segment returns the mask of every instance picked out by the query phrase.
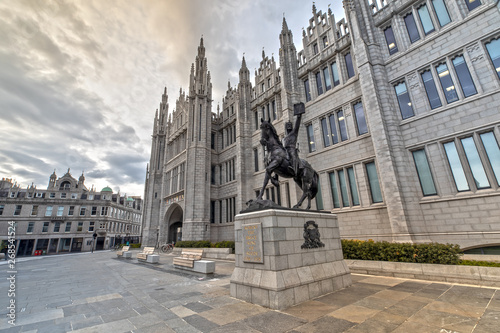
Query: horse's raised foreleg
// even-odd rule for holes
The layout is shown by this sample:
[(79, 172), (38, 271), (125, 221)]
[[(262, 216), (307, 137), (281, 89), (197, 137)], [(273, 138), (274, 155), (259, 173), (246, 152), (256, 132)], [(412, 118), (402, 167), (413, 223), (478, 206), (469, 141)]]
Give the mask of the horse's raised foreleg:
[(269, 181), (270, 177), (270, 172), (266, 170), (265, 176), (264, 180), (263, 185), (260, 191), (258, 196), (257, 197), (258, 200), (262, 200), (262, 197), (265, 189)]

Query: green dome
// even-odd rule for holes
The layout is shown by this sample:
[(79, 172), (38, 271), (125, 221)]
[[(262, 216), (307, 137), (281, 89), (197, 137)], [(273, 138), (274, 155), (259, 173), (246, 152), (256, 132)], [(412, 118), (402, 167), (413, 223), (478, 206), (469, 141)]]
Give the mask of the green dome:
[(129, 197), (125, 200), (128, 201), (134, 201), (134, 199), (130, 197)]
[(113, 192), (111, 188), (107, 186), (105, 187), (100, 191), (103, 192)]

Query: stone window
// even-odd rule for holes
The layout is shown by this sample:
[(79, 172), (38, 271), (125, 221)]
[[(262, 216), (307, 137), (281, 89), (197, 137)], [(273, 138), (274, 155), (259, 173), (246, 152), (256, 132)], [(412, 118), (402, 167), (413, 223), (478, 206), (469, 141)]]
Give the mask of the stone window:
[[(271, 103), (272, 109), (273, 120), (276, 120), (277, 119), (276, 106), (276, 102), (274, 99)], [(236, 141), (236, 136), (235, 139)]]
[(315, 143), (313, 127), (312, 124), (310, 124), (306, 126), (308, 141), (309, 152), (313, 152), (316, 151), (316, 147)]
[(430, 33), (435, 31), (435, 30), (428, 8), (426, 4), (421, 5), (417, 10), (421, 25), (425, 34), (426, 35)]
[(465, 174), (464, 170), (461, 163), (456, 147), (455, 142), (452, 141), (444, 144), (444, 148), (446, 153), (449, 164), (455, 183), (456, 187), (459, 192), (466, 191), (470, 190)]
[(481, 5), (481, 1), (479, 0), (464, 0), (466, 4), (469, 11), (471, 11)]
[(482, 142), (488, 159), (497, 183), (500, 187), (500, 151), (498, 143), (493, 132), (487, 132), (479, 135)]
[(422, 150), (417, 150), (412, 152), (418, 176), (422, 191), (424, 196), (436, 195), (437, 193), (431, 171), (426, 154), (424, 149), (420, 149)]
[(351, 53), (349, 52), (350, 53), (346, 53), (344, 57), (347, 71), (348, 78), (350, 78), (354, 77), (355, 73)]
[(317, 89), (318, 95), (321, 95), (323, 92), (323, 88), (322, 84), (321, 73), (319, 72), (318, 71), (315, 75), (316, 79)]
[(50, 193), (49, 196), (49, 198), (55, 198), (55, 193)]
[(71, 199), (77, 199), (77, 195), (78, 194), (75, 193), (71, 194)]
[(49, 222), (44, 222), (43, 225), (42, 229), (42, 233), (44, 233), (48, 232)]
[(324, 48), (328, 47), (329, 43), (328, 41), (328, 37), (326, 36), (324, 36), (322, 40), (323, 40), (323, 46)]
[(88, 232), (93, 232), (94, 230), (95, 222), (89, 222), (89, 225)]
[(327, 91), (331, 89), (331, 82), (328, 67), (324, 67), (322, 71), (323, 71), (323, 75), (325, 80), (325, 90)]
[(58, 216), (63, 216), (64, 206), (58, 206), (57, 215)]
[(16, 216), (19, 216), (21, 212), (22, 208), (22, 205), (17, 205), (16, 204), (14, 214), (12, 215)]
[(254, 130), (258, 130), (259, 128), (258, 113), (256, 110), (254, 113)]
[(71, 230), (71, 226), (72, 222), (66, 222), (65, 232), (70, 232)]
[(77, 228), (77, 232), (81, 232), (83, 229), (83, 222), (78, 222)]
[(491, 61), (498, 77), (500, 78), (500, 38), (497, 38), (485, 44), (487, 50)]
[(63, 192), (64, 193), (60, 193), (60, 198), (64, 199), (65, 198), (67, 197), (67, 193)]
[(69, 207), (68, 216), (73, 216), (74, 212), (74, 207), (76, 206), (71, 206)]
[(53, 232), (56, 233), (60, 232), (60, 224), (62, 223), (58, 222), (55, 222), (54, 225)]
[(384, 30), (384, 33), (387, 45), (389, 50), (389, 54), (391, 55), (399, 51), (398, 50), (398, 49), (394, 34), (391, 25)]
[(96, 216), (97, 214), (97, 206), (92, 206), (91, 210), (91, 214), (92, 216)]
[(338, 125), (336, 120), (336, 116), (335, 114), (331, 114), (328, 118), (329, 118), (330, 127), (331, 135), (331, 140), (332, 144), (337, 144), (339, 141), (339, 139), (337, 127)]
[(3, 215), (4, 208), (5, 206), (4, 205), (0, 205), (0, 215)]
[(378, 203), (383, 202), (383, 200), (378, 176), (376, 167), (375, 162), (371, 162), (366, 164), (365, 164), (367, 175), (368, 183), (369, 185), (372, 202), (373, 203)]
[(419, 40), (420, 38), (415, 20), (413, 16), (413, 13), (410, 13), (404, 16), (404, 20), (405, 24), (410, 40), (410, 42), (413, 43)]
[(313, 46), (313, 55), (314, 55), (318, 54), (319, 50), (318, 48), (318, 44), (316, 43), (314, 43)]
[(356, 206), (360, 205), (359, 197), (357, 187), (355, 175), (353, 166), (347, 168), (341, 169), (334, 172), (329, 173), (331, 192), (332, 192), (333, 204), (334, 208), (340, 208), (341, 203), (343, 207), (347, 207)]
[(51, 216), (52, 214), (53, 206), (47, 206), (46, 209), (45, 216)]
[(323, 141), (324, 147), (326, 147), (330, 146), (329, 134), (327, 121), (325, 117), (320, 120), (321, 124), (322, 131), (323, 137)]
[(414, 112), (412, 106), (412, 105), (409, 94), (407, 88), (406, 84), (404, 81), (394, 86), (401, 114), (403, 119), (406, 119), (414, 116)]
[(182, 163), (179, 168), (179, 190), (183, 190), (184, 188), (185, 169), (185, 163)]
[(83, 205), (80, 209), (80, 214), (78, 215), (82, 216), (85, 216), (86, 212), (86, 207), (84, 206)]
[(430, 104), (431, 109), (434, 109), (442, 106), (442, 105), (432, 74), (430, 70), (427, 70), (423, 72), (422, 71), (421, 76), (426, 93)]
[(458, 95), (455, 88), (455, 85), (449, 71), (448, 67), (446, 63), (441, 63), (435, 67), (437, 73), (440, 81), (443, 92), (448, 103), (454, 102), (458, 100)]
[(306, 101), (307, 102), (311, 100), (311, 95), (310, 91), (309, 80), (307, 79), (305, 80), (304, 81), (304, 85)]
[(32, 222), (29, 222), (28, 225), (26, 233), (32, 233), (34, 228), (34, 224), (36, 223)]
[(363, 106), (361, 101), (353, 105), (356, 123), (357, 127), (358, 135), (362, 135), (368, 133), (368, 129), (364, 112)]
[(431, 0), (434, 10), (438, 19), (439, 25), (442, 27), (451, 22), (451, 20), (447, 9), (444, 0)]
[(477, 94), (477, 90), (476, 89), (467, 65), (463, 56), (464, 55), (459, 55), (452, 59), (452, 63), (463, 93), (464, 97), (468, 97)]
[(336, 86), (340, 84), (340, 78), (338, 70), (337, 64), (338, 63), (334, 62), (331, 64), (332, 76), (333, 82), (333, 86)]
[(254, 170), (255, 172), (259, 171), (259, 163), (258, 148), (254, 148), (253, 150), (254, 156)]
[(336, 112), (337, 117), (337, 121), (339, 129), (341, 142), (342, 141), (344, 141), (348, 140), (347, 130), (346, 123), (344, 115), (344, 111), (340, 110)]
[[(36, 216), (38, 213), (38, 208), (39, 206), (37, 205), (33, 205), (32, 207), (31, 216)], [(1, 212), (0, 214), (1, 216)]]

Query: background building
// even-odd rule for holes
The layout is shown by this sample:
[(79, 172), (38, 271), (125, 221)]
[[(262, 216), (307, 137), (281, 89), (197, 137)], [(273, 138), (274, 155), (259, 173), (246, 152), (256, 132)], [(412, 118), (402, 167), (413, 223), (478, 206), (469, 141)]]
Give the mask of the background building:
[[(491, 0), (441, 0), (413, 1), (344, 0), (345, 18), (337, 22), (330, 9), (324, 13), (313, 5), (311, 18), (302, 33), (303, 50), (298, 53), (284, 18), (280, 38), (279, 66), (264, 53), (252, 86), (244, 57), (239, 73), (239, 83), (233, 89), (230, 85), (216, 113), (212, 113), (210, 79), (202, 39), (193, 68), (188, 92), (181, 91), (174, 110), (169, 115), (168, 96), (165, 89), (155, 120), (151, 158), (146, 178), (144, 224), (145, 243), (179, 239), (190, 240), (207, 239), (213, 241), (234, 239), (232, 219), (259, 190), (264, 178), (263, 151), (260, 142), (260, 118), (269, 118), (283, 137), (285, 122), (293, 120), (293, 104), (302, 101), (307, 105), (299, 138), (301, 157), (306, 158), (320, 175), (320, 190), (313, 208), (330, 211), (338, 215), (341, 237), (348, 238), (396, 241), (458, 243), (463, 249), (480, 248), (487, 252), (500, 246), (500, 152), (498, 142), (500, 135), (500, 17), (498, 2)], [(294, 204), (300, 191), (291, 180), (280, 179), (280, 188), (266, 188), (266, 197), (289, 207)]]
[[(142, 201), (141, 197), (130, 197), (113, 194), (112, 188), (106, 187), (100, 191), (86, 188), (83, 174), (77, 179), (73, 178), (69, 171), (64, 176), (57, 178), (55, 172), (50, 176), (47, 190), (40, 190), (32, 185), (23, 190), (10, 179), (3, 178), (0, 182), (0, 240), (6, 242), (9, 222), (14, 221), (16, 225), (15, 233), (17, 256), (32, 255), (35, 251), (39, 251), (43, 254), (70, 252), (91, 251), (92, 247), (96, 250), (108, 249), (118, 243), (129, 241), (133, 243), (140, 242), (142, 216), (141, 211)], [(96, 239), (92, 238), (96, 232)]]

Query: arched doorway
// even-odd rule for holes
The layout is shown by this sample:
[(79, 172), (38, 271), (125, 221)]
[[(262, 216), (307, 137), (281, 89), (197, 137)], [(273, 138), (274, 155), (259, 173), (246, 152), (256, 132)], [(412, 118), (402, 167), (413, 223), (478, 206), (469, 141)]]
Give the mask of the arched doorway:
[(176, 242), (182, 240), (182, 230), (183, 212), (182, 207), (174, 203), (168, 210), (165, 216), (165, 224), (168, 228), (167, 242), (171, 243)]

